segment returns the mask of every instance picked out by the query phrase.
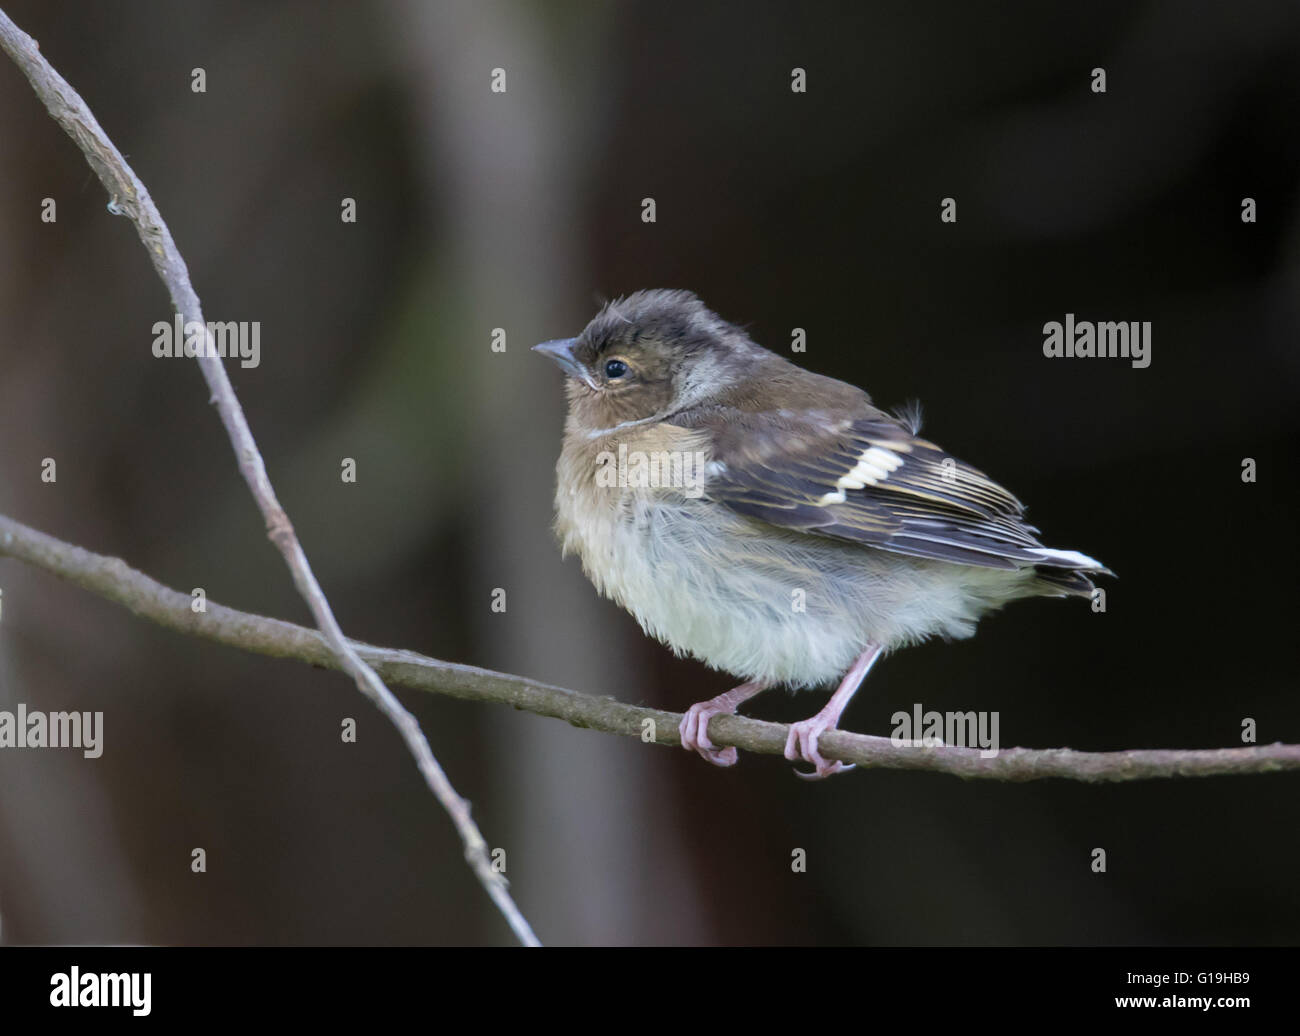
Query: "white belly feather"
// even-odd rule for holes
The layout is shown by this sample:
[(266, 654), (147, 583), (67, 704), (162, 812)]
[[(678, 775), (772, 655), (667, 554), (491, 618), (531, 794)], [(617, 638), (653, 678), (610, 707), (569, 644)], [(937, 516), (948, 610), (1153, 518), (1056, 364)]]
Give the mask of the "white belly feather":
[(805, 688), (837, 681), (870, 642), (891, 650), (935, 635), (969, 637), (980, 615), (1022, 594), (1033, 572), (1018, 573), (913, 559), (816, 536), (784, 532), (739, 516), (715, 503), (663, 489), (599, 488), (572, 480), (562, 461), (556, 523), (565, 551), (579, 554), (585, 572), (599, 590), (631, 612), (646, 631), (674, 649), (743, 679)]

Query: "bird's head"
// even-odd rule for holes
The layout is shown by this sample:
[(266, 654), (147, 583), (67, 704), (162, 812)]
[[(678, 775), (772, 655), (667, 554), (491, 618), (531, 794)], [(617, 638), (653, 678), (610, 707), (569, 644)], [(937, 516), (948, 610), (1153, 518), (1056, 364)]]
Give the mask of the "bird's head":
[(746, 377), (764, 351), (753, 344), (742, 330), (720, 319), (691, 292), (676, 290), (647, 290), (607, 303), (577, 337), (540, 343), (533, 349), (551, 358), (567, 376), (570, 413), (584, 430), (597, 431), (630, 422), (659, 419), (704, 402)]

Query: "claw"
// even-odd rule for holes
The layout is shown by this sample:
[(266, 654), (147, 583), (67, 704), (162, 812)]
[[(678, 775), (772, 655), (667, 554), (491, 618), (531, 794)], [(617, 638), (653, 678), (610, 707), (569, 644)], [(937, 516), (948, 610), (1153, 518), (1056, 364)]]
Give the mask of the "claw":
[(831, 761), (826, 769), (809, 772), (802, 771), (796, 768), (791, 769), (793, 773), (802, 780), (811, 781), (822, 780), (837, 773), (845, 773), (855, 769), (857, 764), (847, 764), (837, 760)]
[(793, 762), (801, 760), (811, 763), (815, 768), (812, 773), (795, 770), (796, 775), (807, 780), (820, 780), (841, 772), (846, 772), (854, 768), (854, 764), (846, 764), (838, 760), (826, 760), (819, 751), (819, 737), (833, 726), (825, 715), (819, 714), (811, 718), (791, 725), (784, 752), (785, 758)]
[(733, 746), (729, 746), (711, 752), (707, 751), (701, 752), (702, 757), (712, 764), (721, 767), (729, 767), (735, 765), (738, 761), (738, 750)]
[(764, 684), (754, 681), (742, 685), (712, 699), (692, 705), (685, 713), (679, 727), (679, 731), (682, 747), (694, 751), (711, 764), (723, 767), (733, 766), (738, 760), (738, 751), (734, 746), (716, 747), (708, 736), (708, 723), (713, 716), (734, 714), (738, 706), (764, 689)]
[(717, 766), (728, 767), (734, 765), (738, 760), (738, 750), (732, 746), (717, 748), (709, 738), (707, 731), (709, 720), (716, 714), (730, 714), (733, 710), (716, 707), (715, 701), (697, 703), (688, 709), (679, 727), (681, 742), (684, 748), (695, 751), (707, 761)]

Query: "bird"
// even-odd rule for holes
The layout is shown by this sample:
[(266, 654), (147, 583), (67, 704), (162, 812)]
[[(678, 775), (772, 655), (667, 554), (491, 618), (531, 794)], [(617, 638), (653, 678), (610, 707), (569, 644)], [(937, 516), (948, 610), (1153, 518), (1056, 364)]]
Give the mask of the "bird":
[(863, 389), (801, 367), (754, 342), (745, 329), (722, 319), (689, 290), (641, 290), (607, 302), (576, 337), (546, 341), (532, 348), (558, 365), (565, 376), (567, 413), (556, 475), (554, 528), (565, 557), (575, 553), (594, 588), (630, 612), (647, 635), (740, 681), (732, 690), (689, 707), (679, 725), (680, 744), (719, 767), (735, 764), (737, 748), (715, 745), (707, 733), (711, 717), (732, 713), (762, 691), (782, 686), (797, 691), (836, 686), (824, 708), (789, 728), (784, 756), (812, 768), (795, 772), (817, 780), (853, 768), (820, 752), (820, 737), (834, 728), (871, 667), (884, 654), (937, 637), (952, 640), (970, 637), (980, 617), (1016, 599), (1041, 596), (1093, 596), (1095, 575), (1114, 575), (1102, 563), (1080, 552), (1044, 547), (1018, 499), (979, 470), (920, 436), (919, 408), (892, 413), (879, 409)]

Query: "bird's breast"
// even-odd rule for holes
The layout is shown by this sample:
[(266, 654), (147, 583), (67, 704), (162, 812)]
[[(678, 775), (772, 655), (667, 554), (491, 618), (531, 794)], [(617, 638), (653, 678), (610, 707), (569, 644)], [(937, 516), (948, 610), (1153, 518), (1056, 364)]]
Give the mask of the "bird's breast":
[(843, 591), (855, 576), (847, 567), (858, 559), (839, 544), (785, 534), (744, 517), (682, 486), (602, 485), (590, 460), (567, 451), (558, 465), (557, 528), (565, 552), (579, 555), (585, 573), (598, 590), (628, 610), (648, 632), (680, 654), (688, 654), (739, 677), (800, 686), (826, 683), (840, 676), (866, 644), (867, 632), (851, 609), (858, 596)]

